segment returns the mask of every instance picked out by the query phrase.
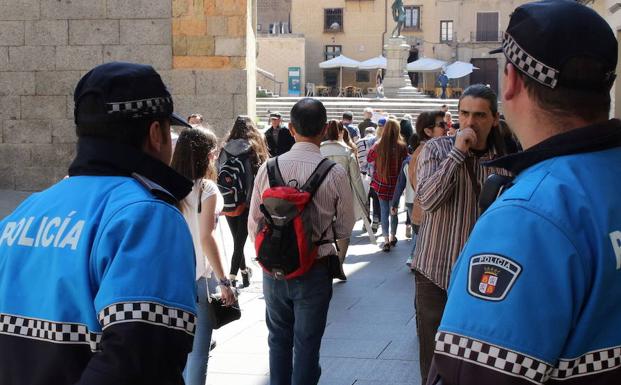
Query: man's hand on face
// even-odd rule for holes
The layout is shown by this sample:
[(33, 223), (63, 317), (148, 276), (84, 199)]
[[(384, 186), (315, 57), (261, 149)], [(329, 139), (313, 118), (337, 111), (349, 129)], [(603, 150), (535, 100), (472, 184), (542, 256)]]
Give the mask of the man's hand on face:
[(477, 140), (477, 136), (475, 131), (471, 128), (468, 127), (457, 130), (455, 137), (456, 137), (455, 143), (455, 147), (462, 153), (467, 154), (472, 147), (476, 146)]

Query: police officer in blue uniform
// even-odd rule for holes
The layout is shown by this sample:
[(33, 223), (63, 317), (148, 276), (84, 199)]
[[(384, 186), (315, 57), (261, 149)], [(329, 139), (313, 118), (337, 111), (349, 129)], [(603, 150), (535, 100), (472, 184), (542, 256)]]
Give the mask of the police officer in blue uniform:
[(168, 167), (171, 154), (170, 124), (187, 125), (173, 111), (173, 101), (158, 73), (150, 66), (118, 62), (101, 65), (88, 72), (79, 82), (74, 92), (77, 154), (69, 169), (69, 177), (24, 201), (14, 212), (0, 222), (0, 385), (38, 385), (183, 384), (182, 373), (188, 353), (191, 349), (195, 324), (195, 260), (192, 239), (183, 217), (173, 204), (188, 194), (193, 184)]
[(526, 151), (489, 162), (512, 171), (517, 177), (500, 190), (500, 195), (479, 219), (453, 271), (446, 307), (436, 339), (435, 353), (428, 384), (567, 384), (621, 384), (621, 120), (609, 119), (610, 89), (614, 81), (617, 62), (617, 41), (607, 22), (591, 9), (573, 1), (547, 0), (519, 6), (512, 15), (500, 50), (507, 58), (504, 77), (503, 108), (508, 122)]

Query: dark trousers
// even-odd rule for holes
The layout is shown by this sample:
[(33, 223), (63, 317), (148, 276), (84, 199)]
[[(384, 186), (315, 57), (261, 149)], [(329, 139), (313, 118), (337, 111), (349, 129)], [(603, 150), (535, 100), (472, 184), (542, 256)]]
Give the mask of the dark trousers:
[(435, 284), (417, 271), (415, 271), (415, 304), (417, 332), (419, 340), (420, 372), (421, 372), (422, 384), (426, 384), (433, 356), (435, 345), (435, 338), (443, 313), (447, 299), (447, 292)]
[(246, 270), (246, 264), (244, 254), (244, 248), (248, 234), (248, 230), (247, 226), (248, 222), (249, 209), (246, 209), (241, 215), (234, 217), (228, 216), (226, 217), (234, 242), (234, 251), (232, 257), (230, 275), (237, 275), (239, 269)]
[(373, 213), (372, 214), (373, 222), (378, 223), (380, 222), (381, 215), (381, 211), (379, 198), (373, 188), (369, 188), (369, 203), (372, 204)]

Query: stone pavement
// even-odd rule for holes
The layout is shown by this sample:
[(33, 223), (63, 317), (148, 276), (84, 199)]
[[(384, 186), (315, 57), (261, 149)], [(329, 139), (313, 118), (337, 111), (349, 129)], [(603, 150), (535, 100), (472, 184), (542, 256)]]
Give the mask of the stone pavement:
[[(413, 304), (413, 277), (404, 263), (412, 243), (404, 238), (404, 225), (399, 226), (397, 246), (389, 253), (382, 252), (378, 246), (370, 245), (367, 237), (360, 233), (362, 224), (357, 222), (344, 268), (348, 278), (347, 282), (335, 282), (333, 294), (321, 351), (322, 374), (319, 385), (419, 385), (421, 380), (418, 368), (418, 353)], [(246, 246), (247, 261), (255, 273), (250, 287), (242, 290), (239, 298), (242, 311), (242, 318), (213, 332), (217, 343), (209, 362), (207, 385), (269, 385), (269, 375), (267, 333), (260, 267), (249, 258), (255, 254), (249, 241)], [(28, 193), (0, 190), (0, 219), (8, 214)], [(232, 253), (232, 240), (225, 221), (220, 221), (219, 230), (223, 238), (224, 252), (229, 260)], [(401, 213), (399, 219), (404, 220), (405, 214)]]
[(9, 190), (4, 190), (0, 189), (0, 219), (4, 218), (7, 215), (22, 201), (32, 193), (29, 192), (24, 192)]

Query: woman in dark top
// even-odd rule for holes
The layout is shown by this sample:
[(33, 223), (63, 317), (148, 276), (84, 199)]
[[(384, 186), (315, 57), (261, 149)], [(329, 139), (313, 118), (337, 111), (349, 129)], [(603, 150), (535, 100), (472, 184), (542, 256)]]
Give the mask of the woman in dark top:
[[(219, 163), (222, 165), (226, 159), (226, 157), (235, 156), (243, 159), (248, 158), (250, 165), (250, 169), (246, 171), (252, 173), (247, 179), (247, 186), (246, 197), (251, 197), (254, 178), (259, 168), (269, 157), (268, 150), (263, 136), (254, 123), (248, 116), (238, 116), (226, 140), (220, 155)], [(227, 221), (234, 241), (234, 250), (232, 258), (229, 278), (235, 287), (237, 277), (237, 273), (241, 270), (242, 280), (243, 287), (248, 287), (250, 283), (251, 270), (246, 264), (244, 253), (244, 248), (248, 233), (247, 226), (248, 220), (249, 204), (238, 216), (226, 216)]]

